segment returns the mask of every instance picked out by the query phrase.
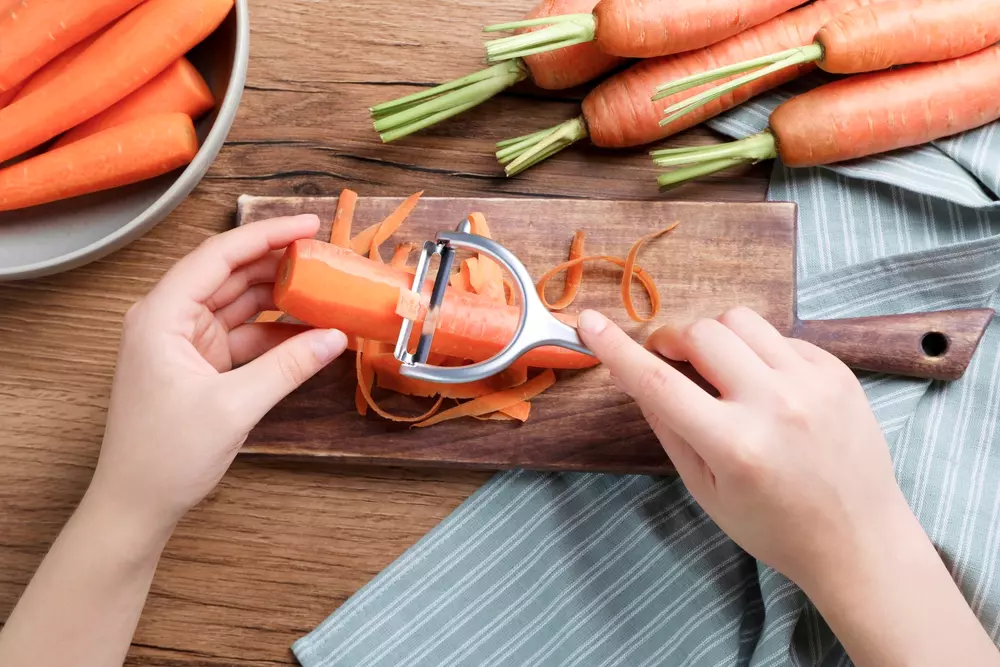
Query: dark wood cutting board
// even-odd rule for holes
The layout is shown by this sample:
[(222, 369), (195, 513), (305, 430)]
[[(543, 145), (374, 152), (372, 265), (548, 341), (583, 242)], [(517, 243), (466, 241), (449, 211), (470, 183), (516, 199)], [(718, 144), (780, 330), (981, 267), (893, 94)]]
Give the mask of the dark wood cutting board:
[[(587, 253), (624, 256), (635, 239), (676, 220), (682, 223), (672, 233), (645, 246), (638, 262), (654, 277), (663, 298), (662, 312), (653, 323), (623, 325), (639, 341), (660, 325), (716, 316), (739, 304), (755, 309), (783, 333), (817, 342), (856, 368), (891, 371), (927, 377), (952, 378), (964, 372), (993, 311), (965, 311), (829, 322), (798, 322), (795, 309), (796, 206), (790, 203), (704, 203), (526, 199), (462, 199), (424, 198), (393, 242), (422, 242), (456, 226), (469, 212), (484, 212), (498, 241), (514, 252), (535, 276), (566, 259), (572, 235), (580, 228), (587, 233)], [(278, 405), (249, 436), (244, 454), (328, 457), (358, 463), (651, 473), (670, 472), (671, 465), (635, 405), (611, 385), (605, 368), (560, 373), (558, 385), (533, 402), (531, 418), (524, 424), (457, 420), (422, 430), (357, 415), (354, 405), (355, 371), (350, 353)], [(337, 198), (263, 198), (244, 196), (239, 199), (238, 225), (284, 215), (315, 213), (324, 221), (318, 238), (328, 238)], [(572, 311), (593, 307), (627, 323), (619, 296), (619, 270), (588, 265), (581, 294)], [(355, 219), (355, 231), (383, 218), (402, 200), (394, 198), (368, 198), (359, 201)], [(426, 405), (404, 397), (390, 397), (386, 407), (413, 410)], [(634, 288), (640, 311), (649, 305), (639, 288)], [(553, 280), (553, 295), (562, 287)]]

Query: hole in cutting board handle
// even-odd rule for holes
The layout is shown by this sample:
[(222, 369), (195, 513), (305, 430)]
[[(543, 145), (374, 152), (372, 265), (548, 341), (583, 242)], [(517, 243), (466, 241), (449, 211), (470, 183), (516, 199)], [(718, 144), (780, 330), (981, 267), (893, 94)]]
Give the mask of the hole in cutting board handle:
[(925, 334), (921, 340), (921, 347), (925, 355), (932, 358), (938, 358), (943, 356), (947, 353), (949, 346), (949, 340), (945, 334), (933, 331)]

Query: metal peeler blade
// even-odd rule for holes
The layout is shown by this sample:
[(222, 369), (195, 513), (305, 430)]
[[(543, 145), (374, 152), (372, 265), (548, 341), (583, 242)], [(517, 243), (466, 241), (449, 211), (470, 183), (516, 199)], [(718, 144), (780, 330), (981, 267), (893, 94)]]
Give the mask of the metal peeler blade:
[[(530, 350), (544, 346), (558, 346), (589, 355), (594, 355), (582, 342), (576, 329), (560, 321), (550, 313), (536, 293), (530, 274), (513, 253), (493, 240), (471, 233), (471, 226), (467, 220), (461, 223), (455, 232), (440, 232), (434, 240), (425, 243), (417, 264), (412, 290), (419, 294), (424, 283), (434, 254), (440, 256), (440, 264), (415, 352), (409, 354), (408, 347), (416, 321), (405, 317), (394, 352), (395, 358), (401, 362), (400, 374), (411, 378), (444, 384), (456, 384), (476, 381), (490, 377), (504, 371)], [(518, 327), (513, 338), (500, 353), (482, 362), (460, 367), (444, 367), (427, 364), (434, 335), (455, 257), (456, 248), (464, 248), (485, 254), (496, 261), (510, 273), (522, 303)]]

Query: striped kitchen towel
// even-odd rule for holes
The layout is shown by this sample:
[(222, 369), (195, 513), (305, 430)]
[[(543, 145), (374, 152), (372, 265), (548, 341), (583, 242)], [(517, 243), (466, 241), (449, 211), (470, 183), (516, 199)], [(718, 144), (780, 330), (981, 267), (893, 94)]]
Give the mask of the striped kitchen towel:
[[(705, 515), (676, 478), (518, 472), (499, 474), (292, 649), (304, 667), (390, 667), (472, 665), (569, 665), (646, 667), (653, 665), (847, 665), (850, 661), (815, 609), (794, 584), (744, 553)], [(803, 318), (821, 319), (973, 307), (1000, 307), (1000, 126), (993, 125), (949, 140), (829, 169), (790, 170), (777, 163), (768, 198), (800, 204), (799, 303)], [(964, 379), (948, 384), (865, 374), (861, 379), (890, 443), (900, 485), (969, 602), (994, 640), (1000, 642), (1000, 399), (1000, 321), (991, 325)], [(714, 121), (715, 128), (737, 138), (763, 129), (770, 109), (796, 91), (792, 87)]]

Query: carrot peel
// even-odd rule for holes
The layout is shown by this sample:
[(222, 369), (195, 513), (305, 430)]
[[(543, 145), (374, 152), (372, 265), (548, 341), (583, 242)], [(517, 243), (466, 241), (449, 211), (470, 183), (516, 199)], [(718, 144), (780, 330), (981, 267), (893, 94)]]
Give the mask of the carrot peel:
[(350, 234), (355, 210), (358, 197), (356, 193), (349, 189), (345, 189), (341, 192), (338, 202), (333, 224), (331, 230), (330, 243), (337, 246), (347, 248), (351, 247)]
[(635, 266), (640, 250), (645, 243), (664, 235), (675, 229), (680, 222), (675, 222), (665, 228), (641, 238), (633, 245), (626, 259), (621, 289), (622, 298), (627, 312), (631, 319), (640, 322), (649, 322), (658, 314), (661, 304), (658, 290), (650, 291), (651, 307), (651, 313), (645, 317), (639, 316), (635, 308), (631, 293), (631, 278), (635, 270)]
[(439, 413), (431, 417), (413, 424), (414, 427), (421, 428), (463, 417), (474, 416), (480, 416), (506, 409), (535, 397), (552, 387), (556, 380), (554, 372), (546, 368), (543, 372), (519, 386), (475, 399)]

